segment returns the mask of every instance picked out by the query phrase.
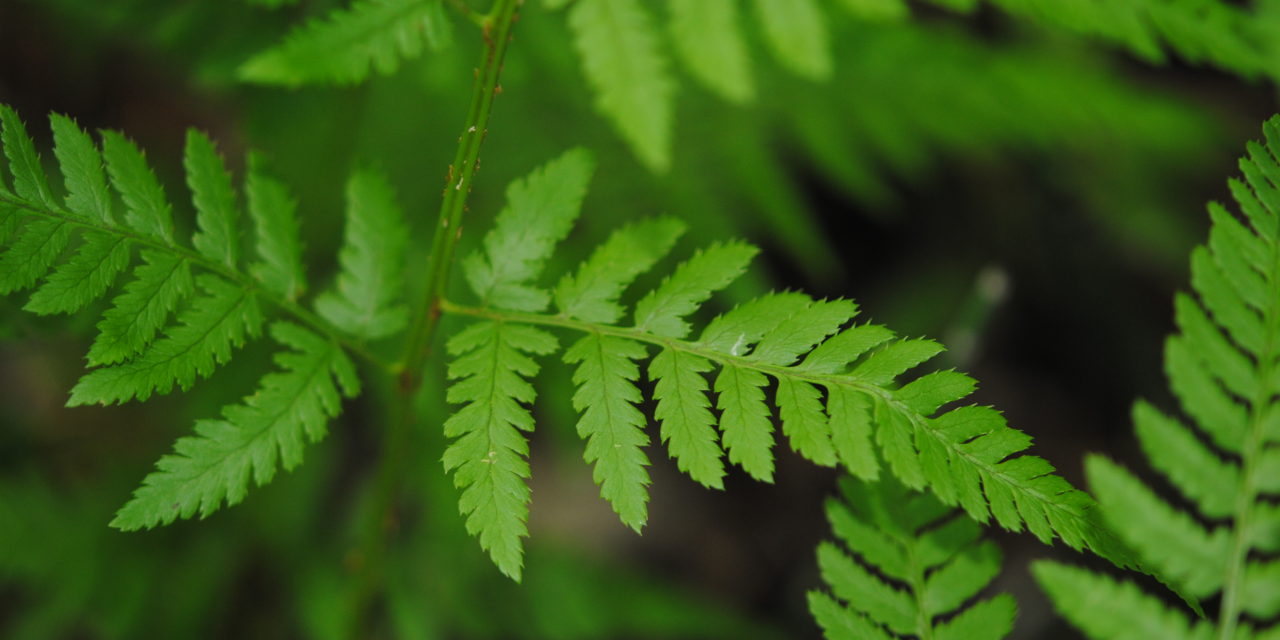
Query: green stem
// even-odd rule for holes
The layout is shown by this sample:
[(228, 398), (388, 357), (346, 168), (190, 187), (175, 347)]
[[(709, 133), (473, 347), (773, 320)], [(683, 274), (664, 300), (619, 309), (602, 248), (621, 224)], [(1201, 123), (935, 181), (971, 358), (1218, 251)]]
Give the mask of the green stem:
[(484, 54), (482, 66), (477, 70), (469, 112), (453, 162), (449, 168), (429, 259), (425, 269), (427, 285), (413, 325), (410, 330), (401, 373), (401, 385), (411, 393), (421, 384), (421, 373), (428, 356), (440, 316), (439, 301), (444, 295), (455, 248), (462, 231), (462, 219), (478, 163), (479, 153), (485, 136), (494, 98), (501, 90), (499, 79), (512, 25), (522, 0), (498, 0), (491, 11), (483, 18)]
[(299, 322), (341, 346), (349, 352), (383, 371), (392, 371), (392, 366), (357, 343), (347, 338), (321, 317), (294, 302), (262, 288), (256, 280), (249, 275), (229, 267), (224, 263), (209, 259), (194, 250), (174, 244), (166, 243), (121, 227), (110, 226), (63, 212), (41, 207), (0, 192), (0, 203), (22, 210), (30, 214), (57, 220), (89, 231), (114, 235), (123, 238), (129, 242), (146, 248), (175, 255), (196, 267), (220, 276), (262, 299)]
[(361, 637), (370, 620), (372, 606), (385, 579), (387, 550), (390, 534), (397, 528), (396, 499), (401, 473), (414, 419), (413, 403), (440, 319), (440, 301), (444, 294), (456, 245), (462, 230), (462, 221), (495, 98), (501, 91), (499, 80), (512, 26), (523, 0), (497, 0), (487, 15), (470, 14), (481, 28), (484, 43), (481, 66), (476, 70), (470, 106), (453, 162), (449, 167), (426, 269), (426, 288), (414, 315), (401, 361), (396, 367), (398, 378), (397, 392), (384, 440), (384, 458), (377, 471), (369, 522), (362, 533), (359, 557), (362, 565), (354, 598), (351, 637)]

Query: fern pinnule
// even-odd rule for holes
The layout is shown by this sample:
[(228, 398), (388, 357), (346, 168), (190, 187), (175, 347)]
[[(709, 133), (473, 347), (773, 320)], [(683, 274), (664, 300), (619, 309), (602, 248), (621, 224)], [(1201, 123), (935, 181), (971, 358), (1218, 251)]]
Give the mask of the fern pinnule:
[[(222, 419), (197, 423), (197, 436), (182, 438), (112, 523), (119, 528), (138, 529), (213, 511), (242, 500), (251, 483), (268, 483), (279, 465), (289, 470), (300, 463), (303, 441), (323, 438), (326, 421), (339, 413), (341, 395), (354, 396), (360, 387), (347, 351), (363, 355), (359, 341), (387, 336), (403, 327), (405, 312), (399, 302), (405, 239), (402, 217), (384, 181), (369, 172), (357, 172), (349, 189), (348, 225), (336, 290), (317, 299), (318, 316), (298, 303), (306, 287), (295, 202), (284, 185), (266, 175), (260, 159), (251, 156), (245, 185), (257, 259), (243, 268), (240, 203), (232, 178), (213, 142), (200, 132), (188, 133), (183, 164), (195, 211), (195, 232), (188, 248), (175, 237), (171, 205), (142, 152), (118, 132), (102, 132), (101, 148), (69, 118), (51, 115), (55, 156), (66, 184), (66, 198), (59, 197), (51, 187), (25, 127), (11, 107), (0, 105), (0, 138), (14, 190), (0, 179), (0, 292), (36, 288), (24, 308), (42, 314), (77, 312), (107, 294), (132, 264), (135, 251), (141, 259), (103, 314), (87, 358), (91, 368), (72, 389), (67, 405), (112, 404), (188, 388), (232, 358), (234, 351), (259, 334), (273, 312), (291, 318), (271, 324), (270, 336), (287, 349), (275, 358), (282, 370), (262, 377), (260, 392), (224, 409)], [(115, 211), (123, 204), (123, 221)]]
[[(882, 458), (890, 471), (912, 489), (930, 488), (946, 505), (962, 507), (973, 518), (1015, 530), (1027, 529), (1046, 543), (1057, 537), (1073, 548), (1088, 548), (1123, 566), (1132, 563), (1125, 550), (1096, 519), (1091, 499), (1060, 478), (1046, 460), (1025, 454), (1031, 438), (1007, 425), (998, 411), (976, 405), (943, 410), (972, 393), (977, 383), (956, 371), (939, 371), (903, 380), (911, 371), (943, 351), (939, 344), (925, 339), (900, 339), (882, 325), (852, 324), (859, 309), (848, 300), (816, 300), (798, 292), (771, 293), (720, 315), (697, 334), (690, 319), (709, 298), (743, 273), (758, 250), (743, 242), (722, 242), (695, 253), (635, 303), (627, 326), (622, 294), (636, 277), (668, 254), (683, 227), (667, 217), (634, 223), (616, 231), (549, 293), (537, 283), (543, 264), (576, 215), (591, 167), (568, 153), (509, 190), (510, 202), (476, 253), (464, 261), (479, 308), (441, 302), (443, 311), (476, 317), (497, 336), (508, 336), (512, 326), (553, 328), (574, 333), (562, 357), (573, 367), (578, 434), (586, 440), (584, 456), (603, 495), (626, 525), (640, 531), (647, 519), (648, 458), (641, 376), (652, 382), (660, 439), (681, 470), (706, 487), (722, 488), (726, 458), (762, 481), (772, 480), (775, 414), (790, 448), (819, 466), (842, 466), (863, 479), (879, 477)], [(463, 469), (464, 444), (473, 463), (515, 452), (509, 463), (484, 467), (486, 475), (457, 472), (469, 527), (508, 575), (519, 538), (526, 534), (523, 523), (480, 513), (479, 505), (527, 496), (524, 431), (532, 426), (522, 405), (534, 399), (526, 380), (537, 368), (528, 357), (554, 351), (553, 343), (539, 336), (525, 348), (504, 338), (457, 351), (470, 362), (482, 351), (497, 362), (466, 367), (450, 396), (469, 414), (479, 412), (488, 418), (460, 421), (447, 431), (457, 439), (446, 454), (449, 469)], [(462, 393), (462, 387), (493, 389), (495, 394)], [(490, 447), (473, 446), (473, 438), (486, 438)], [(570, 207), (555, 193), (573, 193)], [(525, 200), (545, 202), (542, 207), (519, 206)], [(477, 498), (476, 491), (490, 493), (489, 502)]]
[[(1280, 512), (1273, 500), (1280, 492), (1280, 429), (1276, 428), (1280, 407), (1280, 188), (1280, 116), (1264, 124), (1265, 144), (1248, 143), (1248, 155), (1239, 162), (1245, 181), (1231, 180), (1231, 189), (1248, 225), (1217, 204), (1210, 205), (1211, 228), (1208, 243), (1191, 252), (1192, 294), (1179, 294), (1174, 301), (1177, 332), (1166, 341), (1165, 368), (1172, 389), (1195, 428), (1141, 400), (1132, 410), (1136, 431), (1146, 457), (1201, 516), (1168, 503), (1129, 471), (1101, 456), (1089, 457), (1086, 472), (1107, 521), (1140, 558), (1142, 566), (1194, 606), (1221, 594), (1216, 620), (1205, 619), (1198, 607), (1193, 618), (1135, 587), (1084, 570), (1047, 562), (1035, 566), (1036, 576), (1064, 615), (1093, 638), (1151, 637), (1184, 638), (1245, 638), (1271, 624), (1270, 633), (1280, 633), (1280, 562), (1273, 557), (1280, 548)], [(1111, 602), (1099, 604), (1097, 593), (1114, 594)]]

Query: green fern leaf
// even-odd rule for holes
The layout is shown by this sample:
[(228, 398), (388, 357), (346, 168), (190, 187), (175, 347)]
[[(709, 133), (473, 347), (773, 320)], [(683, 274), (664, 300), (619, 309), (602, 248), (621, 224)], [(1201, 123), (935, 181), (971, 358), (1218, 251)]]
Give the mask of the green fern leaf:
[(689, 474), (691, 478), (709, 487), (722, 489), (725, 472), (722, 460), (723, 453), (718, 444), (718, 437), (714, 427), (715, 419), (710, 410), (710, 402), (706, 394), (708, 387), (704, 374), (712, 370), (712, 364), (705, 359), (682, 352), (666, 349), (653, 358), (649, 367), (649, 377), (656, 381), (654, 396), (657, 402), (655, 416), (661, 423), (661, 440), (666, 443), (680, 470)]
[(124, 287), (124, 291), (113, 300), (113, 306), (105, 312), (97, 327), (99, 331), (86, 357), (91, 365), (109, 365), (131, 358), (152, 342), (178, 304), (193, 293), (194, 287), (189, 263), (178, 256), (147, 250), (142, 253), (143, 263), (135, 269), (133, 279)]
[(833, 67), (830, 50), (829, 37), (826, 27), (826, 20), (818, 6), (813, 0), (754, 0), (756, 14), (766, 40), (779, 60), (789, 69), (797, 74), (813, 80), (825, 80), (830, 77)]
[(260, 53), (244, 63), (239, 70), (240, 78), (249, 82), (293, 86), (315, 83), (354, 84), (365, 80), (372, 70), (385, 75), (394, 73), (404, 60), (416, 58), (426, 49), (439, 50), (450, 41), (449, 24), (439, 0), (359, 0), (348, 8), (335, 10), (322, 19), (318, 19), (295, 29), (278, 45)]
[(264, 376), (259, 390), (240, 404), (223, 408), (223, 419), (198, 421), (195, 435), (177, 440), (174, 455), (164, 456), (157, 464), (157, 471), (147, 476), (132, 498), (117, 514), (110, 526), (125, 530), (149, 528), (198, 514), (205, 518), (225, 504), (233, 506), (244, 499), (251, 481), (260, 487), (273, 479), (279, 465), (290, 471), (302, 462), (304, 439), (315, 443), (324, 437), (326, 421), (338, 414), (341, 406), (339, 388), (350, 398), (359, 392), (355, 369), (338, 345), (293, 324), (281, 322), (271, 325), (271, 336), (289, 349), (274, 358), (282, 370)]
[(212, 141), (206, 135), (194, 130), (189, 130), (187, 137), (184, 159), (188, 184), (193, 194), (193, 201), (197, 214), (196, 220), (198, 229), (191, 242), (199, 252), (211, 260), (222, 263), (234, 269), (237, 265), (239, 249), (238, 213), (235, 193), (230, 176)]
[(526, 524), (530, 491), (525, 480), (530, 476), (527, 440), (519, 431), (533, 431), (533, 417), (524, 406), (533, 402), (536, 393), (526, 379), (537, 374), (538, 364), (526, 354), (544, 355), (557, 349), (557, 341), (550, 334), (532, 327), (499, 323), (483, 323), (470, 326), (449, 341), (448, 351), (455, 358), (449, 367), (449, 376), (457, 381), (449, 389), (448, 401), (466, 404), (445, 423), (445, 435), (455, 439), (444, 453), (445, 470), (453, 473), (455, 485), (463, 489), (460, 505), (470, 533), (479, 537), (480, 543), (503, 573), (519, 582), (521, 576), (523, 552), (520, 539), (528, 535)]
[(1131, 583), (1117, 581), (1087, 570), (1048, 561), (1038, 561), (1032, 566), (1035, 577), (1051, 598), (1059, 612), (1091, 638), (1102, 640), (1117, 640), (1129, 638), (1160, 638), (1198, 640), (1207, 640), (1214, 637), (1212, 626), (1203, 622), (1192, 624), (1183, 613), (1166, 607), (1159, 599), (1148, 595)]
[(668, 0), (671, 33), (676, 52), (682, 57), (685, 66), (693, 76), (707, 87), (729, 101), (741, 104), (754, 100), (755, 88), (751, 73), (749, 57), (742, 33), (737, 0)]
[[(999, 550), (991, 541), (980, 541), (980, 526), (930, 496), (912, 493), (890, 478), (875, 484), (849, 479), (842, 484), (845, 501), (828, 500), (826, 513), (836, 535), (858, 557), (857, 561), (834, 543), (821, 542), (817, 552), (821, 576), (841, 603), (818, 590), (809, 594), (810, 609), (828, 639), (883, 637), (1004, 638), (1011, 630), (1016, 608), (1013, 599), (1005, 593), (962, 608), (998, 575), (1001, 562)], [(940, 618), (961, 612), (943, 623)]]
[(648, 355), (644, 346), (634, 341), (590, 333), (572, 345), (563, 355), (566, 362), (578, 365), (572, 377), (577, 388), (573, 398), (573, 407), (582, 414), (577, 425), (578, 435), (588, 440), (583, 458), (594, 465), (593, 478), (624, 523), (639, 532), (647, 519), (648, 459), (641, 448), (650, 443), (643, 430), (647, 420), (635, 405), (641, 401), (641, 394), (635, 383), (640, 376), (636, 361)]
[(507, 204), (484, 239), (484, 250), (470, 255), (463, 265), (471, 289), (488, 305), (519, 311), (542, 311), (549, 304), (550, 294), (529, 282), (538, 276), (556, 244), (567, 235), (577, 218), (594, 163), (589, 153), (579, 148), (567, 152), (525, 178), (514, 182), (507, 188)]
[(587, 79), (595, 91), (597, 108), (611, 120), (642, 162), (654, 171), (664, 172), (669, 168), (673, 106), (674, 82), (669, 76), (668, 63), (660, 48), (658, 34), (649, 11), (637, 0), (580, 0), (570, 9), (569, 22)]
[(625, 288), (640, 274), (650, 269), (669, 252), (684, 229), (684, 224), (672, 218), (656, 218), (637, 222), (615, 231), (581, 266), (575, 274), (566, 274), (559, 282), (554, 292), (556, 306), (565, 315), (589, 322), (613, 323), (621, 317), (625, 310), (616, 302)]
[(56, 210), (62, 209), (49, 186), (34, 145), (17, 113), (8, 105), (0, 105), (0, 142), (9, 161), (9, 168), (14, 180), (14, 190), (18, 196)]
[(232, 349), (241, 346), (247, 337), (257, 336), (263, 322), (256, 298), (248, 291), (213, 275), (201, 275), (195, 281), (206, 294), (195, 298), (190, 308), (179, 315), (179, 325), (168, 330), (164, 338), (154, 343), (136, 358), (127, 362), (93, 370), (84, 376), (72, 390), (67, 406), (122, 403), (134, 398), (144, 402), (153, 392), (168, 393), (176, 383), (183, 390), (189, 389), (198, 377), (208, 377), (217, 365), (228, 362)]
[[(293, 317), (308, 328), (278, 321), (271, 330), (275, 339), (293, 350), (276, 358), (284, 372), (265, 376), (262, 389), (239, 405), (225, 408), (223, 419), (199, 422), (196, 437), (179, 440), (176, 456), (166, 457), (114, 523), (128, 529), (154, 526), (241, 500), (251, 475), (259, 485), (271, 479), (278, 460), (287, 469), (300, 463), (302, 439), (319, 440), (340, 406), (331, 376), (351, 396), (359, 385), (336, 328), (293, 304), (304, 287), (295, 206), (284, 186), (264, 176), (252, 155), (246, 184), (260, 260), (246, 272), (239, 270), (239, 215), (230, 175), (210, 139), (194, 131), (188, 134), (184, 163), (196, 214), (193, 249), (176, 243), (170, 204), (142, 152), (120, 134), (103, 131), (101, 153), (90, 136), (63, 116), (51, 116), (55, 153), (67, 190), (65, 205), (52, 194), (24, 126), (10, 107), (0, 105), (0, 142), (16, 189), (11, 193), (0, 174), (0, 238), (16, 237), (0, 250), (0, 293), (40, 284), (25, 309), (42, 314), (73, 312), (107, 293), (121, 273), (129, 269), (136, 246), (142, 259), (104, 314), (88, 356), (92, 368), (72, 390), (68, 405), (120, 403), (190, 386), (231, 358), (233, 350), (259, 333), (265, 321), (260, 303)], [(385, 187), (361, 185), (357, 175), (354, 220), (342, 260), (345, 271), (338, 282), (355, 279), (364, 296), (342, 301), (359, 305), (352, 332), (363, 337), (387, 312), (388, 301), (399, 295), (398, 273), (405, 233)], [(113, 189), (126, 206), (123, 224), (112, 213)], [(192, 299), (170, 325), (170, 317), (188, 297)], [(64, 252), (76, 235), (80, 240), (75, 252)]]
[(126, 221), (131, 228), (167, 244), (173, 244), (173, 223), (171, 209), (163, 190), (154, 173), (148, 165), (142, 152), (130, 141), (120, 134), (112, 131), (103, 131), (102, 136), (103, 155), (113, 185), (120, 194), (127, 210)]
[(0, 294), (6, 294), (29, 288), (38, 282), (49, 270), (68, 245), (70, 240), (70, 229), (69, 224), (60, 220), (35, 220), (23, 226), (17, 237), (0, 258)]
[(371, 339), (387, 337), (403, 329), (408, 319), (407, 309), (398, 302), (402, 297), (401, 282), (407, 239), (407, 230), (402, 212), (396, 202), (391, 187), (381, 175), (365, 170), (354, 172), (347, 185), (347, 210), (344, 243), (338, 257), (342, 268), (337, 280), (337, 290), (320, 295), (315, 304), (317, 311), (336, 326), (356, 336)]
[[(553, 295), (559, 313), (522, 311), (544, 305), (534, 279), (540, 268), (508, 269), (525, 293), (510, 298), (537, 305), (487, 302), (477, 309), (443, 301), (442, 310), (507, 324), (551, 327), (580, 334), (563, 356), (574, 368), (574, 409), (579, 412), (578, 433), (587, 440), (585, 456), (603, 493), (627, 525), (640, 530), (646, 518), (647, 489), (645, 415), (641, 413), (640, 364), (647, 358), (661, 440), (680, 468), (706, 487), (722, 487), (725, 457), (765, 482), (772, 478), (775, 414), (790, 447), (820, 466), (844, 465), (852, 474), (869, 479), (878, 477), (883, 464), (911, 488), (930, 488), (943, 503), (963, 508), (971, 517), (1016, 531), (1026, 529), (1047, 543), (1056, 537), (1075, 549), (1090, 549), (1123, 566), (1133, 564), (1125, 549), (1099, 522), (1090, 497), (1068, 485), (1044, 459), (1024, 454), (1031, 438), (1009, 427), (997, 411), (975, 406), (952, 408), (976, 388), (974, 380), (952, 370), (926, 374), (904, 383), (903, 377), (941, 351), (939, 344), (923, 339), (898, 339), (886, 328), (869, 324), (846, 326), (858, 311), (854, 303), (841, 300), (815, 301), (800, 293), (774, 293), (746, 303), (712, 320), (695, 341), (689, 316), (742, 273), (757, 249), (742, 243), (717, 244), (692, 256), (633, 306), (633, 326), (615, 325), (628, 314), (618, 299), (631, 281), (665, 254), (679, 232), (679, 225), (660, 219), (631, 225), (614, 234), (570, 275), (563, 276)], [(512, 248), (520, 262), (541, 265), (552, 241), (538, 238), (535, 249)], [(492, 283), (497, 250), (474, 259), (480, 284)], [(514, 235), (518, 226), (504, 215), (494, 235)], [(776, 383), (772, 404), (765, 390)], [(564, 236), (564, 228), (556, 225), (553, 238)], [(490, 288), (475, 286), (482, 299)], [(573, 192), (582, 187), (574, 175)]]
[(54, 153), (58, 160), (67, 188), (66, 207), (73, 213), (89, 219), (108, 224), (112, 222), (110, 193), (107, 187), (102, 157), (92, 139), (71, 120), (55, 113), (50, 118), (54, 141)]
[(73, 257), (53, 271), (46, 279), (43, 285), (33, 293), (24, 310), (43, 315), (75, 312), (102, 296), (114, 283), (118, 275), (128, 267), (130, 260), (130, 252), (128, 244), (124, 238), (100, 233), (87, 233), (83, 244)]
[(637, 303), (635, 309), (635, 323), (640, 330), (663, 336), (681, 338), (687, 335), (691, 327), (683, 318), (693, 312), (716, 291), (724, 288), (741, 275), (758, 250), (743, 243), (715, 244), (679, 266), (673, 274)]
[[(1250, 225), (1246, 227), (1219, 206), (1210, 206), (1212, 225), (1208, 244), (1192, 252), (1192, 286), (1196, 295), (1178, 295), (1175, 303), (1178, 332), (1166, 342), (1165, 363), (1170, 385), (1195, 429), (1139, 401), (1133, 415), (1142, 447), (1151, 462), (1211, 525), (1203, 525), (1192, 514), (1167, 503), (1130, 473), (1101, 457), (1092, 455), (1086, 462), (1087, 473), (1107, 521), (1140, 558), (1142, 566), (1197, 609), (1200, 602), (1222, 594), (1216, 621), (1191, 624), (1181, 612), (1168, 608), (1130, 584), (1120, 583), (1082, 570), (1048, 564), (1037, 567), (1037, 577), (1067, 618), (1093, 638), (1134, 637), (1201, 638), (1254, 637), (1246, 615), (1258, 622), (1273, 620), (1280, 611), (1279, 572), (1273, 560), (1259, 558), (1280, 549), (1280, 511), (1272, 502), (1280, 492), (1280, 432), (1275, 426), (1280, 410), (1280, 378), (1275, 374), (1280, 357), (1280, 240), (1280, 190), (1275, 189), (1280, 175), (1280, 116), (1265, 123), (1266, 148), (1250, 143), (1248, 156), (1240, 161), (1245, 182), (1232, 182), (1232, 190)], [(1105, 604), (1095, 599), (1094, 592), (1110, 595)], [(1125, 612), (1107, 620), (1106, 611)]]
[(257, 240), (257, 251), (262, 261), (252, 265), (251, 271), (267, 289), (290, 301), (297, 300), (306, 289), (299, 226), (296, 216), (297, 205), (283, 184), (263, 174), (260, 158), (251, 155), (249, 173), (246, 179), (246, 190), (249, 212), (255, 224)]

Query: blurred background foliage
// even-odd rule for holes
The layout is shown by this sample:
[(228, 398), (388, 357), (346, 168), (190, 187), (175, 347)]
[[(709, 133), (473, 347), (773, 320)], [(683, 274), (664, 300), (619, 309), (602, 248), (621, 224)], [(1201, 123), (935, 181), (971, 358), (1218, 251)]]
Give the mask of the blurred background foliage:
[[(469, 228), (484, 230), (502, 203), (502, 185), (572, 144), (593, 148), (600, 162), (580, 226), (552, 271), (562, 271), (623, 221), (666, 211), (689, 223), (684, 249), (735, 236), (765, 247), (767, 266), (736, 286), (721, 304), (775, 288), (857, 298), (868, 316), (908, 335), (932, 335), (952, 347), (950, 358), (985, 383), (979, 398), (1001, 408), (1077, 484), (1082, 451), (1101, 450), (1132, 461), (1126, 407), (1134, 396), (1161, 399), (1160, 345), (1170, 326), (1170, 294), (1185, 281), (1185, 256), (1207, 227), (1203, 201), (1223, 198), (1235, 151), (1276, 107), (1270, 77), (1279, 76), (1280, 2), (1142, 1), (1078, 3), (1033, 2), (831, 0), (820, 2), (831, 72), (817, 81), (760, 29), (744, 28), (754, 91), (732, 100), (677, 65), (669, 168), (654, 172), (596, 110), (563, 11), (529, 0), (517, 26), (470, 207)], [(151, 465), (198, 418), (248, 391), (242, 371), (265, 367), (267, 353), (253, 349), (196, 391), (134, 407), (62, 409), (93, 314), (39, 321), (0, 300), (0, 635), (9, 638), (341, 638), (349, 624), (350, 574), (364, 562), (354, 550), (381, 430), (377, 392), (350, 406), (303, 467), (206, 522), (186, 522), (144, 534), (121, 534), (104, 525)], [(380, 636), (402, 638), (492, 638), (817, 637), (802, 595), (818, 582), (811, 549), (826, 533), (821, 506), (837, 478), (781, 452), (776, 485), (761, 485), (735, 471), (723, 493), (702, 490), (655, 452), (651, 522), (642, 538), (626, 530), (597, 496), (572, 425), (569, 375), (548, 361), (536, 410), (530, 554), (523, 587), (502, 579), (463, 530), (455, 492), (440, 468), (444, 406), (439, 362), (427, 374), (397, 534)], [(333, 256), (340, 234), (342, 180), (354, 165), (375, 165), (388, 171), (414, 224), (419, 266), (463, 116), (479, 46), (474, 30), (451, 9), (427, 52), (356, 86), (285, 89), (241, 83), (237, 69), (304, 21), (343, 5), (333, 0), (0, 0), (0, 98), (33, 122), (56, 110), (88, 127), (121, 129), (145, 147), (172, 191), (178, 191), (182, 131), (191, 125), (212, 133), (235, 165), (249, 147), (259, 150), (299, 198), (309, 256)], [(998, 534), (1009, 561), (993, 589), (1015, 593), (1021, 610), (1015, 637), (1046, 638), (1065, 633), (1029, 582), (1026, 559), (1056, 553), (1027, 539)], [(312, 271), (321, 281), (335, 266), (313, 259)], [(645, 3), (661, 23), (664, 4)], [(464, 233), (464, 253), (480, 234)]]

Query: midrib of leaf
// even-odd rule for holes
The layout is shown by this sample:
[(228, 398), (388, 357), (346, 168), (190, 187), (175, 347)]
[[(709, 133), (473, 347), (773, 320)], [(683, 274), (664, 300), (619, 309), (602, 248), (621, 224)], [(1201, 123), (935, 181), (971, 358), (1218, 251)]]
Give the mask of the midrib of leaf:
[(925, 568), (920, 565), (918, 550), (915, 540), (899, 538), (903, 545), (907, 555), (911, 579), (909, 586), (916, 604), (917, 616), (917, 633), (920, 640), (933, 640), (934, 635), (931, 620), (926, 610), (924, 598), (925, 590)]
[(769, 365), (741, 356), (735, 356), (708, 349), (697, 343), (653, 335), (638, 329), (584, 322), (563, 316), (504, 311), (469, 307), (442, 300), (440, 307), (442, 311), (502, 321), (557, 327), (584, 332), (613, 336), (656, 345), (702, 357), (722, 365), (730, 365), (758, 371), (776, 378), (788, 378), (826, 386), (843, 386), (878, 398), (909, 419), (917, 427), (954, 454), (968, 461), (973, 467), (982, 469), (987, 476), (998, 480), (1019, 494), (1034, 497), (1045, 507), (1080, 522), (1082, 530), (1091, 531), (1095, 535), (1084, 538), (1091, 547), (1097, 541), (1114, 539), (1114, 535), (1077, 510), (1068, 508), (1053, 499), (1057, 494), (1049, 495), (1020, 482), (981, 460), (975, 458), (945, 438), (928, 423), (927, 419), (898, 400), (892, 391), (848, 376), (827, 375), (801, 371), (788, 367)]
[[(1250, 407), (1248, 439), (1241, 452), (1242, 462), (1241, 488), (1235, 508), (1231, 543), (1224, 583), (1217, 635), (1218, 640), (1230, 640), (1235, 637), (1240, 615), (1240, 592), (1243, 587), (1243, 571), (1250, 548), (1249, 533), (1258, 497), (1256, 477), (1258, 458), (1265, 444), (1263, 422), (1265, 410), (1272, 400), (1272, 394), (1267, 382), (1272, 380), (1272, 373), (1276, 364), (1278, 347), (1277, 326), (1280, 322), (1280, 295), (1273, 295), (1263, 320), (1267, 332), (1262, 355), (1258, 357), (1260, 382)], [(1272, 264), (1266, 279), (1268, 283), (1280, 282), (1280, 247), (1271, 244)]]
[(85, 218), (75, 217), (61, 211), (41, 207), (23, 199), (16, 198), (0, 190), (0, 202), (25, 212), (56, 220), (70, 225), (116, 236), (139, 245), (172, 254), (198, 267), (227, 279), (242, 289), (246, 295), (256, 294), (277, 308), (364, 360), (382, 369), (386, 369), (388, 365), (362, 347), (342, 336), (337, 330), (322, 319), (294, 302), (287, 300), (260, 286), (252, 277), (203, 256), (197, 252), (180, 246), (164, 243), (122, 227), (110, 226)]

